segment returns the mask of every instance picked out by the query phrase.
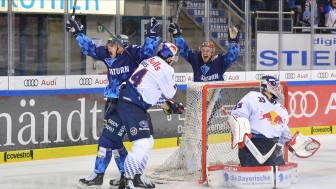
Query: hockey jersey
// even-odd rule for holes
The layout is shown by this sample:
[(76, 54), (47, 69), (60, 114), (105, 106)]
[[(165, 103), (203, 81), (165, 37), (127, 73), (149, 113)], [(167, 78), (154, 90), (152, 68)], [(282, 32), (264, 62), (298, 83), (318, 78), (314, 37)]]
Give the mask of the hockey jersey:
[(97, 47), (85, 34), (81, 33), (77, 35), (76, 39), (81, 49), (84, 54), (90, 56), (95, 59), (104, 62), (104, 63), (108, 70), (107, 75), (109, 83), (104, 90), (104, 96), (108, 98), (118, 98), (119, 94), (119, 86), (129, 78), (133, 72), (138, 66), (141, 61), (152, 56), (153, 56), (155, 49), (157, 46), (160, 38), (154, 39), (147, 37), (144, 46), (131, 45), (126, 48), (127, 51), (135, 57), (133, 58), (125, 51), (121, 54), (114, 58), (111, 58), (106, 46), (101, 46)]
[(126, 88), (129, 97), (132, 102), (140, 106), (146, 110), (156, 103), (162, 95), (169, 99), (173, 98), (176, 92), (177, 88), (174, 77), (174, 70), (171, 66), (158, 56), (154, 56), (141, 62), (139, 66), (126, 83)]
[(235, 106), (231, 113), (235, 117), (244, 117), (248, 119), (250, 123), (252, 133), (264, 135), (267, 138), (274, 138), (279, 137), (282, 144), (288, 141), (292, 138), (288, 125), (289, 117), (288, 113), (285, 107), (278, 102), (277, 101), (271, 102), (261, 92), (251, 91), (241, 99), (239, 103)]
[(203, 62), (200, 51), (195, 51), (189, 48), (182, 36), (174, 38), (176, 45), (179, 50), (179, 54), (191, 64), (193, 71), (194, 82), (220, 81), (224, 81), (223, 75), (228, 68), (233, 65), (236, 60), (237, 60), (238, 54), (240, 50), (240, 44), (235, 45), (232, 43), (230, 43), (229, 48), (227, 54), (222, 54), (214, 55), (210, 61), (206, 63)]

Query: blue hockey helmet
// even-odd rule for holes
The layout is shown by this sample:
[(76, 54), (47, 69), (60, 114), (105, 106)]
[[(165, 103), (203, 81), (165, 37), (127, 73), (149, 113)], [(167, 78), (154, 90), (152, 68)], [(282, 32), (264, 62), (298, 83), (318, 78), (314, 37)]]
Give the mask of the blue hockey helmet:
[(162, 44), (161, 42), (161, 45), (159, 49), (158, 54), (161, 58), (166, 59), (169, 57), (172, 57), (172, 60), (176, 62), (177, 60), (177, 56), (178, 48), (172, 43), (167, 42), (163, 42)]
[(266, 91), (272, 94), (278, 99), (282, 99), (283, 97), (283, 92), (282, 87), (278, 79), (272, 76), (266, 75), (262, 77), (260, 83), (260, 90), (261, 92)]
[(122, 43), (122, 47), (125, 48), (130, 45), (130, 42), (128, 36), (121, 34), (113, 34), (115, 35), (111, 35), (113, 36), (109, 38), (107, 42), (107, 45), (114, 44), (118, 44), (120, 47)]

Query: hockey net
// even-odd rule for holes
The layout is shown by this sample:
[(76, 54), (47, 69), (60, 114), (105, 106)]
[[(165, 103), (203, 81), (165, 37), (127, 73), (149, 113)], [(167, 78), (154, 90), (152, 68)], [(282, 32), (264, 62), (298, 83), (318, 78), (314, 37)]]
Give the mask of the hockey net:
[[(146, 174), (149, 178), (157, 180), (170, 181), (197, 181), (200, 183), (206, 182), (207, 167), (215, 165), (239, 165), (238, 148), (231, 149), (231, 137), (230, 130), (220, 108), (224, 107), (230, 112), (233, 107), (237, 104), (242, 97), (251, 91), (259, 91), (259, 82), (241, 83), (234, 83), (212, 82), (203, 83), (199, 82), (192, 82), (187, 85), (186, 113), (180, 146), (177, 149), (160, 167), (156, 168), (154, 173)], [(287, 95), (287, 87), (283, 82), (284, 92)]]

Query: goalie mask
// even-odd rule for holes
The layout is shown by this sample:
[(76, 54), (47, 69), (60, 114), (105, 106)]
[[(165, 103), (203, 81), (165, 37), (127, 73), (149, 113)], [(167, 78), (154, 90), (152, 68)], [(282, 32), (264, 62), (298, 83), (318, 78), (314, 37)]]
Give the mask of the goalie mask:
[[(113, 36), (109, 38), (107, 42), (107, 46), (110, 45), (116, 44), (120, 47), (126, 48), (126, 47), (130, 45), (130, 42), (128, 36), (122, 34), (118, 35), (120, 34), (114, 34)], [(121, 45), (122, 43), (122, 47)]]
[(274, 98), (271, 100), (279, 99), (283, 99), (283, 92), (282, 87), (278, 79), (272, 76), (267, 76), (269, 75), (262, 77), (260, 83), (260, 92), (266, 91), (272, 94), (273, 94)]
[[(158, 56), (165, 60), (167, 63), (171, 65), (173, 61), (174, 62), (177, 62), (177, 55), (178, 49), (174, 44), (166, 42), (162, 42), (158, 52)], [(170, 59), (168, 58), (171, 57)]]

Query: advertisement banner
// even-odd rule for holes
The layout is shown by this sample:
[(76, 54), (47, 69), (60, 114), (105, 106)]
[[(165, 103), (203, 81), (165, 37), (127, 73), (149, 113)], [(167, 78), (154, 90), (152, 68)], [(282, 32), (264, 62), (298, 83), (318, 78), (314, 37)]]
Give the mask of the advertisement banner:
[[(55, 95), (49, 94), (44, 95), (30, 96), (29, 93), (20, 96), (0, 96), (0, 151), (7, 151), (33, 149), (73, 146), (96, 144), (99, 137), (103, 129), (103, 118), (105, 101), (103, 97), (102, 93), (74, 94)], [(184, 119), (184, 114), (178, 115), (175, 114), (168, 116), (164, 114), (160, 106), (154, 106), (149, 110), (155, 131), (154, 136), (156, 139), (163, 138), (177, 137), (181, 136)], [(175, 98), (180, 102), (185, 103), (185, 91), (178, 91)], [(8, 155), (8, 159), (19, 158), (28, 158), (32, 156), (23, 155)], [(128, 141), (127, 136), (124, 141)]]
[(300, 86), (289, 86), (289, 103), (288, 112), (290, 117), (289, 124), (290, 127), (300, 127), (323, 126), (327, 126), (327, 128), (322, 130), (314, 129), (315, 133), (319, 132), (322, 133), (322, 132), (331, 133), (331, 130), (329, 126), (336, 125), (336, 85), (304, 85)]
[[(283, 51), (279, 52), (279, 34), (274, 34), (258, 33), (256, 42), (258, 40), (257, 49), (257, 70), (279, 70), (281, 67), (281, 70), (307, 70), (314, 69), (318, 70), (321, 69), (328, 70), (326, 69), (335, 70), (336, 68), (336, 61), (335, 57), (336, 53), (336, 40), (335, 35), (327, 34), (316, 34), (312, 42), (310, 34), (282, 34), (282, 50)], [(281, 57), (281, 62), (279, 62), (279, 54)], [(313, 44), (313, 47), (310, 45)]]
[[(53, 14), (58, 13), (65, 13), (65, 2), (69, 2), (68, 8), (69, 6), (68, 12), (72, 12), (74, 3), (74, 0), (16, 0), (12, 0), (12, 12), (19, 12), (42, 13), (48, 13)], [(111, 15), (116, 15), (116, 1), (104, 0), (77, 0), (76, 10), (76, 14), (90, 14)], [(4, 12), (8, 11), (8, 0), (0, 0), (0, 12)], [(119, 13), (124, 15), (124, 0), (120, 0), (120, 9)]]

